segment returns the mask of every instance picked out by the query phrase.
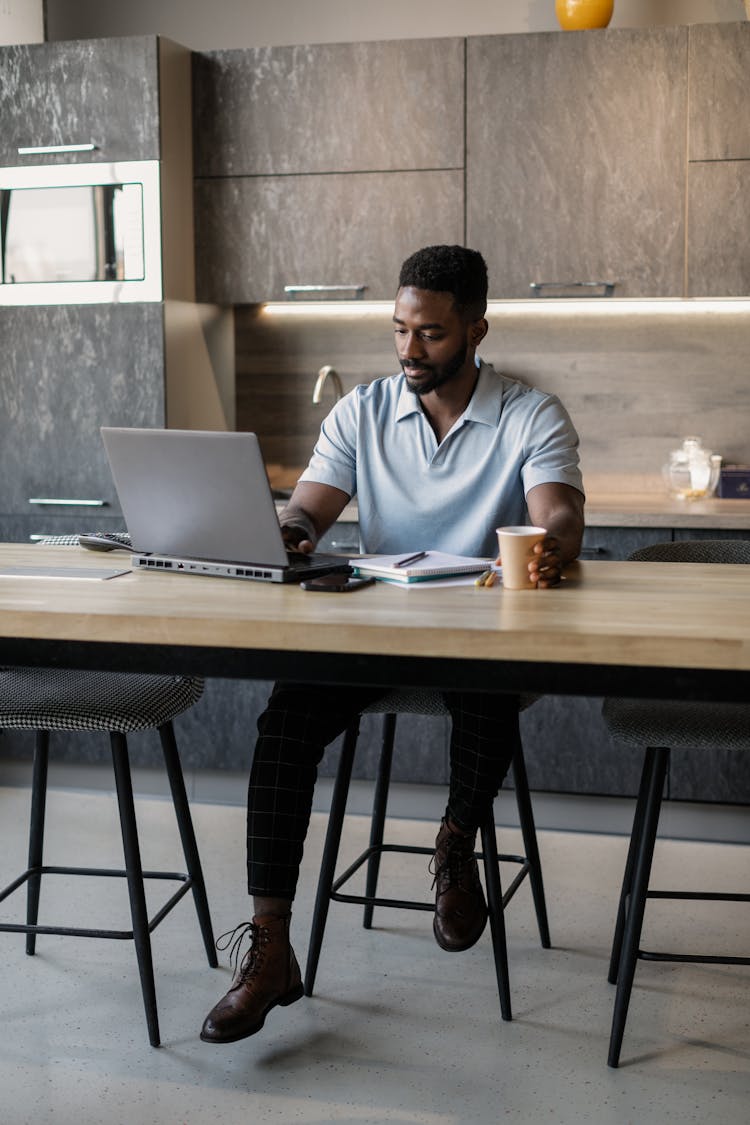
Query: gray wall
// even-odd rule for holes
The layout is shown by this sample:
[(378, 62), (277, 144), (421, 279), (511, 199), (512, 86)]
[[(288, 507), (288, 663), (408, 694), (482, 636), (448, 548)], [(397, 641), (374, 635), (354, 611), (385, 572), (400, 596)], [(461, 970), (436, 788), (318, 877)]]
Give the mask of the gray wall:
[[(346, 0), (211, 0), (60, 0), (47, 0), (47, 38), (53, 40), (157, 33), (197, 50), (250, 46), (472, 35), (557, 30), (553, 0), (465, 0), (460, 4), (437, 4), (432, 0), (379, 0), (370, 4)], [(746, 17), (742, 0), (617, 0), (611, 27), (632, 27), (742, 20)]]

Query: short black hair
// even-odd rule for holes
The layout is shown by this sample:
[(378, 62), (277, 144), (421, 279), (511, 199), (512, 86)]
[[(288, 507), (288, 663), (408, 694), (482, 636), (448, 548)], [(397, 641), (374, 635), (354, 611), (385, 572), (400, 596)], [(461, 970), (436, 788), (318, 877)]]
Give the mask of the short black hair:
[(419, 250), (406, 259), (402, 265), (399, 276), (399, 288), (408, 287), (451, 293), (459, 312), (470, 320), (479, 319), (485, 315), (487, 304), (488, 281), (486, 264), (480, 252), (458, 245), (432, 245)]

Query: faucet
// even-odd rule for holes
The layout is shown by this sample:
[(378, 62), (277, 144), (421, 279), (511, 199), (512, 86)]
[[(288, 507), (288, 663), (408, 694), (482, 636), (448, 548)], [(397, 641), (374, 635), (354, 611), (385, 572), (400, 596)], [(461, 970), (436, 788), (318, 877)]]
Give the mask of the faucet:
[(313, 392), (312, 399), (312, 403), (316, 405), (321, 403), (323, 390), (326, 380), (330, 378), (333, 384), (334, 390), (335, 401), (338, 401), (344, 394), (342, 383), (337, 371), (330, 365), (326, 365), (320, 368)]

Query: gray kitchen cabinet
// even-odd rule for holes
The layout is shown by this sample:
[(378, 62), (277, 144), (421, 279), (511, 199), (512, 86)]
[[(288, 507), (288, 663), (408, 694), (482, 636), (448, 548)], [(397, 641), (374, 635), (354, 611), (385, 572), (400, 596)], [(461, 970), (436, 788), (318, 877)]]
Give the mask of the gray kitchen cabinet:
[(616, 297), (682, 296), (684, 287), (684, 221), (687, 91), (687, 27), (487, 36), (467, 40), (467, 242), (486, 253), (492, 298), (530, 297), (530, 283), (614, 283)]
[(464, 242), (463, 139), (464, 99), (464, 40), (448, 38), (221, 51), (195, 55), (193, 72), (197, 291), (199, 300), (238, 304), (283, 298), (285, 285), (364, 286), (365, 298), (392, 298), (398, 268), (407, 253), (431, 242)]
[(688, 205), (687, 296), (692, 297), (737, 297), (750, 295), (750, 175), (750, 160), (692, 162), (688, 167)]
[[(160, 155), (158, 63), (157, 38), (146, 36), (6, 46), (0, 49), (0, 166), (32, 164), (158, 159)], [(95, 144), (94, 151), (21, 155), (19, 147)]]
[(463, 174), (459, 171), (436, 170), (289, 176), (271, 176), (197, 180), (195, 184), (196, 280), (198, 300), (226, 304), (241, 304), (284, 298), (284, 285), (364, 285), (367, 299), (392, 299), (400, 266), (407, 253), (434, 242), (463, 242)]
[(750, 64), (750, 23), (699, 24), (690, 28), (688, 68), (689, 73), (687, 239), (687, 297), (731, 297), (750, 295), (750, 219), (747, 202), (750, 192), (750, 117), (747, 112), (746, 95)]
[(750, 159), (750, 115), (747, 111), (747, 89), (750, 72), (750, 22), (697, 24), (689, 28), (688, 72), (689, 76), (688, 155), (689, 161), (714, 161)]
[[(105, 519), (119, 516), (119, 509), (99, 431), (100, 425), (165, 425), (165, 393), (162, 373), (164, 341), (161, 304), (0, 307), (0, 336), (3, 340), (2, 378), (0, 382), (0, 516), (13, 518), (4, 525), (13, 538), (41, 534), (69, 534)], [(33, 503), (57, 499), (101, 502), (100, 506)]]
[(337, 172), (392, 171), (463, 167), (464, 40), (447, 38), (221, 50), (194, 55), (193, 73), (195, 173), (197, 177), (272, 175)]

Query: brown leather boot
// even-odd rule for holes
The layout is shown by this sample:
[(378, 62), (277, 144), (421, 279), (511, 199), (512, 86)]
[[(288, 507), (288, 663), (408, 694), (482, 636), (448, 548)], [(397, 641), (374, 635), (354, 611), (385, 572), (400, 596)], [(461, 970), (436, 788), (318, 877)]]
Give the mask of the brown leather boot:
[(265, 915), (254, 917), (252, 922), (236, 928), (241, 931), (234, 941), (233, 949), (239, 949), (239, 942), (248, 932), (252, 941), (238, 968), (231, 988), (205, 1018), (200, 1037), (203, 1041), (215, 1043), (230, 1043), (252, 1035), (262, 1028), (267, 1014), (275, 1005), (287, 1006), (304, 996), (299, 966), (289, 940), (290, 914), (284, 917)]
[(465, 834), (452, 830), (443, 819), (436, 841), (436, 849), (432, 867), (434, 875), (433, 885), (436, 889), (436, 908), (433, 925), (434, 935), (439, 946), (446, 951), (463, 951), (476, 943), (485, 928), (488, 914), (474, 851), (476, 833)]

